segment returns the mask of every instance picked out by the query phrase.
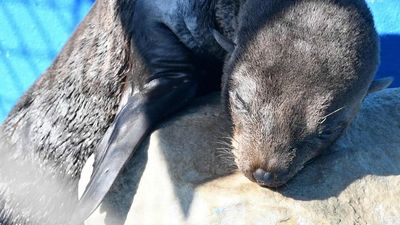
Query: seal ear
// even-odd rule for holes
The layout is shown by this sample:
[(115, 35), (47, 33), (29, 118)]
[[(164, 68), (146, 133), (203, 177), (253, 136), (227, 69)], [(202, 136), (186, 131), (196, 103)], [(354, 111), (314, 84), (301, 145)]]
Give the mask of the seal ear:
[(368, 93), (371, 93), (379, 91), (384, 89), (388, 87), (392, 84), (393, 80), (394, 80), (393, 77), (385, 77), (387, 78), (377, 79), (379, 80), (374, 80), (371, 84), (369, 88)]
[(232, 53), (234, 49), (235, 45), (233, 42), (224, 36), (219, 32), (214, 29), (212, 29), (212, 32), (214, 37), (217, 42), (223, 49), (229, 53)]

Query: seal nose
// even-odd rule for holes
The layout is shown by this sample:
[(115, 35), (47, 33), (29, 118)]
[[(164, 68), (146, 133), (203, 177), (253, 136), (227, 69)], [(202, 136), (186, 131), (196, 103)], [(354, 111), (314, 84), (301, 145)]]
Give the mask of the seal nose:
[(253, 174), (253, 176), (257, 183), (262, 186), (270, 187), (274, 187), (276, 186), (274, 176), (275, 175), (269, 172), (264, 171), (263, 169), (259, 168)]

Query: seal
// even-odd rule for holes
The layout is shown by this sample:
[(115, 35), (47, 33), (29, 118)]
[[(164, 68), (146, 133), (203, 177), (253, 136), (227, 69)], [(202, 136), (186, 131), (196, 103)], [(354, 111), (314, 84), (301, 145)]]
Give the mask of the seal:
[(6, 139), (15, 144), (16, 153), (20, 158), (27, 152), (40, 156), (42, 162), (50, 161), (60, 173), (75, 182), (89, 154), (94, 152), (96, 156), (92, 177), (69, 224), (77, 224), (83, 221), (100, 203), (128, 160), (153, 128), (184, 106), (195, 97), (218, 89), (222, 82), (222, 99), (233, 123), (233, 150), (239, 168), (247, 177), (263, 186), (276, 187), (286, 182), (303, 167), (305, 163), (322, 152), (340, 135), (355, 115), (370, 86), (371, 90), (386, 86), (390, 82), (386, 80), (370, 85), (378, 63), (378, 45), (372, 17), (364, 1), (332, 0), (298, 1), (228, 0), (193, 0), (189, 1), (169, 0), (99, 0), (71, 38), (53, 64), (20, 101), (2, 126)]

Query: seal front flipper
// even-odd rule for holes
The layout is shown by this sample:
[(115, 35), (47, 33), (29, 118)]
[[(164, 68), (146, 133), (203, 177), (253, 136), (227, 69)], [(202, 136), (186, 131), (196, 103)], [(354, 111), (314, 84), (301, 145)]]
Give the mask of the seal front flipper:
[(111, 135), (107, 135), (108, 130), (104, 138), (110, 140), (102, 141), (97, 150), (98, 158), (96, 159), (92, 176), (80, 200), (73, 217), (71, 225), (75, 225), (82, 222), (97, 208), (128, 161), (132, 156), (140, 145), (143, 140), (155, 125), (166, 116), (175, 111), (186, 104), (194, 95), (196, 88), (195, 82), (189, 79), (182, 77), (171, 77), (155, 80), (149, 84), (151, 90), (146, 96), (139, 95), (131, 96), (126, 105), (117, 116), (115, 124), (110, 127), (111, 131)]
[(100, 154), (91, 179), (80, 201), (71, 224), (77, 224), (85, 220), (97, 207), (101, 202), (107, 193), (124, 166), (139, 146), (142, 141), (156, 124), (166, 116), (186, 104), (187, 101), (193, 97), (196, 89), (196, 84), (193, 80), (186, 76), (178, 73), (177, 75), (164, 77), (153, 80), (147, 84), (142, 92), (130, 97), (126, 105), (117, 116), (114, 124), (111, 128), (112, 132), (106, 145), (100, 143), (99, 147), (104, 147), (107, 149), (96, 149)]

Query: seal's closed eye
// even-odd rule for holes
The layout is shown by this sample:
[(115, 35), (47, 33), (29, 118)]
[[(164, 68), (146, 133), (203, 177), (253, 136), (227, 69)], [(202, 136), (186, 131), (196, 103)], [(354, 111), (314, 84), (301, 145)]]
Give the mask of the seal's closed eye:
[(248, 102), (247, 104), (244, 99), (236, 92), (235, 95), (235, 99), (236, 101), (234, 102), (234, 106), (237, 110), (245, 112), (249, 112)]

